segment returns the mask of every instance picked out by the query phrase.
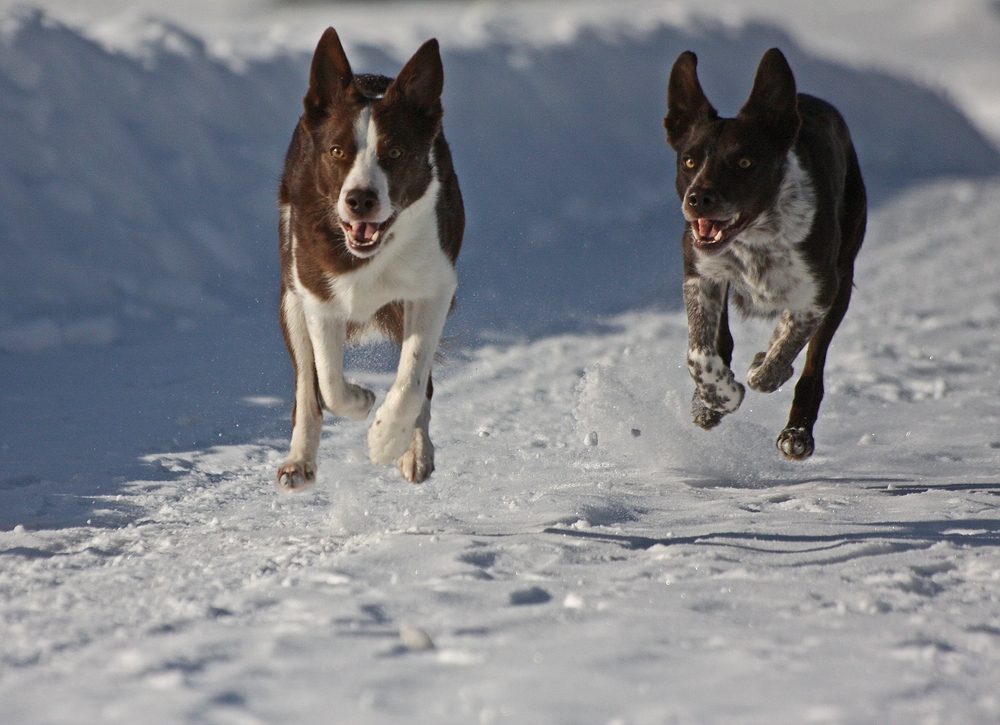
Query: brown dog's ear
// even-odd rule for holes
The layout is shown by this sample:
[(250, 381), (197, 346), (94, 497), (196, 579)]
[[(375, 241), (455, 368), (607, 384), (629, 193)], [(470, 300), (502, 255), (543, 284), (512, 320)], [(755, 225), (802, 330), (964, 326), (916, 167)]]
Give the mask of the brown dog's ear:
[(348, 91), (353, 85), (353, 73), (338, 35), (333, 27), (329, 27), (323, 34), (318, 44), (312, 60), (309, 89), (304, 99), (305, 111), (311, 116), (323, 116), (332, 103)]
[(667, 100), (668, 112), (664, 120), (668, 143), (675, 149), (693, 125), (702, 121), (718, 119), (718, 115), (704, 94), (697, 76), (697, 57), (692, 51), (685, 51), (676, 60), (670, 75)]
[(443, 89), (444, 73), (437, 39), (431, 39), (424, 43), (404, 66), (386, 92), (387, 97), (390, 93), (401, 95), (411, 106), (428, 115), (436, 115), (441, 113), (441, 96)]
[(797, 93), (794, 77), (786, 59), (779, 49), (773, 48), (765, 53), (760, 62), (749, 99), (737, 115), (737, 119), (750, 122), (760, 123), (766, 126), (777, 141), (790, 148), (794, 145), (801, 124), (801, 120), (797, 110)]

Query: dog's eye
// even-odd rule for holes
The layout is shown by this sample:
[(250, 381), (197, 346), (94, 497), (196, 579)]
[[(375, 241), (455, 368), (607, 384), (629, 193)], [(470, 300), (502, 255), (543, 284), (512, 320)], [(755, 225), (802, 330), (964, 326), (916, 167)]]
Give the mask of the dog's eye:
[(398, 148), (390, 148), (387, 154), (388, 158), (393, 159), (398, 159), (402, 155), (402, 151)]
[(738, 163), (739, 167), (743, 169), (747, 169), (751, 167), (753, 163), (751, 159), (747, 158), (741, 158)]
[(330, 155), (337, 159), (342, 159), (346, 156), (345, 152), (343, 148), (339, 146), (333, 146), (330, 150)]
[(683, 161), (684, 166), (689, 169), (693, 169), (697, 166), (695, 159), (690, 157), (686, 157)]

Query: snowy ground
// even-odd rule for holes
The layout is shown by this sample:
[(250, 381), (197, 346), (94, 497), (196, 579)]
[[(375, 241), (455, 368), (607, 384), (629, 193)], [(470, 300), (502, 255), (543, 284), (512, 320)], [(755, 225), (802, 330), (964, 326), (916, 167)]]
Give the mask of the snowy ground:
[[(275, 324), (220, 286), (229, 313), (172, 315), (149, 301), (151, 333), (97, 303), (81, 317), (46, 307), (49, 329), (29, 328), (13, 312), (4, 353), (0, 469), (0, 722), (5, 723), (525, 723), (675, 724), (994, 723), (1000, 721), (1000, 465), (1000, 288), (996, 260), (1000, 182), (971, 176), (902, 184), (900, 168), (884, 158), (872, 175), (885, 189), (860, 260), (855, 299), (831, 351), (815, 457), (803, 465), (782, 462), (772, 444), (790, 405), (790, 386), (769, 397), (750, 393), (741, 411), (707, 434), (686, 419), (691, 386), (683, 361), (686, 322), (677, 311), (636, 309), (595, 321), (556, 288), (565, 332), (519, 338), (486, 329), (480, 299), (437, 374), (433, 428), (439, 470), (419, 488), (366, 461), (364, 425), (328, 420), (317, 487), (302, 496), (280, 496), (271, 481), (285, 453), (290, 379)], [(392, 380), (382, 351), (360, 351), (352, 360), (353, 376), (383, 394)], [(740, 377), (770, 331), (757, 323), (737, 325), (736, 371)], [(469, 247), (468, 273), (475, 285), (501, 253)], [(817, 11), (789, 25), (828, 22), (832, 44), (859, 43)], [(78, 324), (103, 318), (120, 330), (113, 345)], [(851, 81), (859, 77), (817, 64), (813, 78)], [(748, 53), (772, 31), (759, 30), (732, 42)], [(659, 206), (637, 211), (637, 225), (653, 225)], [(952, 149), (975, 148), (957, 124)], [(632, 291), (624, 283), (607, 297), (620, 303)], [(655, 241), (673, 246), (677, 231), (668, 227)], [(474, 205), (489, 197), (471, 184)], [(73, 330), (93, 345), (73, 346)], [(941, 153), (922, 146), (913, 158)]]

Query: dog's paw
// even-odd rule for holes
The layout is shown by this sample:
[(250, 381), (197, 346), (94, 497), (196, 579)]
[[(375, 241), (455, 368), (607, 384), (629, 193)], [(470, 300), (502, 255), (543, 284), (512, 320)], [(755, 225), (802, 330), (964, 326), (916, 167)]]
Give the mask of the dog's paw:
[(359, 421), (367, 418), (375, 401), (375, 395), (372, 391), (352, 383), (346, 383), (344, 397), (337, 407), (337, 410), (331, 412), (351, 420)]
[(375, 419), (368, 431), (369, 454), (372, 462), (379, 465), (386, 465), (395, 461), (407, 451), (413, 439), (416, 419), (423, 401), (423, 396), (410, 394), (400, 395), (391, 390), (386, 400), (376, 413)]
[(316, 465), (310, 462), (300, 461), (288, 461), (278, 469), (276, 484), (279, 490), (288, 493), (300, 492), (315, 484), (316, 472)]
[(745, 394), (745, 387), (736, 381), (733, 373), (720, 357), (689, 350), (687, 362), (698, 393), (705, 407), (710, 410), (726, 414), (734, 412), (740, 407)]
[(706, 407), (697, 391), (695, 391), (692, 401), (691, 411), (694, 424), (705, 430), (710, 430), (718, 425), (722, 420), (726, 413), (712, 410)]
[(369, 457), (373, 464), (386, 465), (395, 461), (405, 453), (413, 436), (414, 425), (412, 421), (408, 424), (397, 417), (387, 415), (383, 416), (381, 408), (368, 432)]
[(709, 410), (725, 415), (736, 411), (740, 406), (745, 395), (745, 389), (743, 385), (736, 381), (731, 371), (727, 370), (728, 378), (723, 378), (716, 382), (703, 382), (697, 386), (697, 392), (704, 406)]
[(411, 483), (418, 484), (429, 478), (434, 469), (434, 448), (426, 431), (421, 428), (415, 428), (412, 442), (407, 450), (396, 462), (402, 476)]
[(769, 393), (776, 391), (793, 376), (794, 371), (791, 365), (780, 367), (774, 363), (766, 364), (766, 353), (758, 352), (754, 357), (747, 375), (747, 385), (756, 392)]
[(804, 428), (794, 427), (788, 427), (781, 432), (776, 442), (777, 447), (784, 457), (790, 460), (801, 461), (810, 457), (814, 451), (814, 440), (811, 432)]

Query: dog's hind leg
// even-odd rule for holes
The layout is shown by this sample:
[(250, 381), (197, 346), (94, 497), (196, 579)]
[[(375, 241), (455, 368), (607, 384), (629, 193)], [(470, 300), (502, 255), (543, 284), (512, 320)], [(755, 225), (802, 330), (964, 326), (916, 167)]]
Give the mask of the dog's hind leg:
[(809, 343), (805, 366), (796, 387), (787, 425), (777, 438), (776, 445), (783, 455), (790, 460), (803, 460), (812, 455), (815, 445), (813, 430), (824, 394), (823, 376), (828, 348), (849, 306), (853, 286), (854, 262), (863, 242), (867, 223), (867, 196), (853, 147), (850, 154), (841, 224), (843, 235), (839, 258), (839, 286), (833, 303)]
[(303, 490), (315, 482), (317, 457), (322, 427), (322, 413), (320, 407), (315, 359), (300, 298), (293, 291), (285, 290), (282, 295), (280, 318), (287, 347), (292, 358), (295, 374), (295, 399), (292, 416), (293, 426), (289, 456), (277, 473), (277, 485), (282, 491), (291, 492)]
[(431, 401), (433, 394), (433, 382), (428, 378), (427, 395), (416, 421), (413, 438), (408, 449), (397, 461), (397, 465), (403, 477), (412, 483), (421, 483), (431, 476), (434, 470), (434, 448), (429, 435)]
[(796, 387), (787, 425), (777, 438), (776, 445), (783, 455), (790, 460), (804, 460), (813, 454), (815, 444), (812, 432), (824, 394), (823, 376), (828, 347), (848, 308), (853, 284), (853, 265), (846, 275), (842, 276), (837, 294), (831, 307), (809, 341), (805, 365)]

